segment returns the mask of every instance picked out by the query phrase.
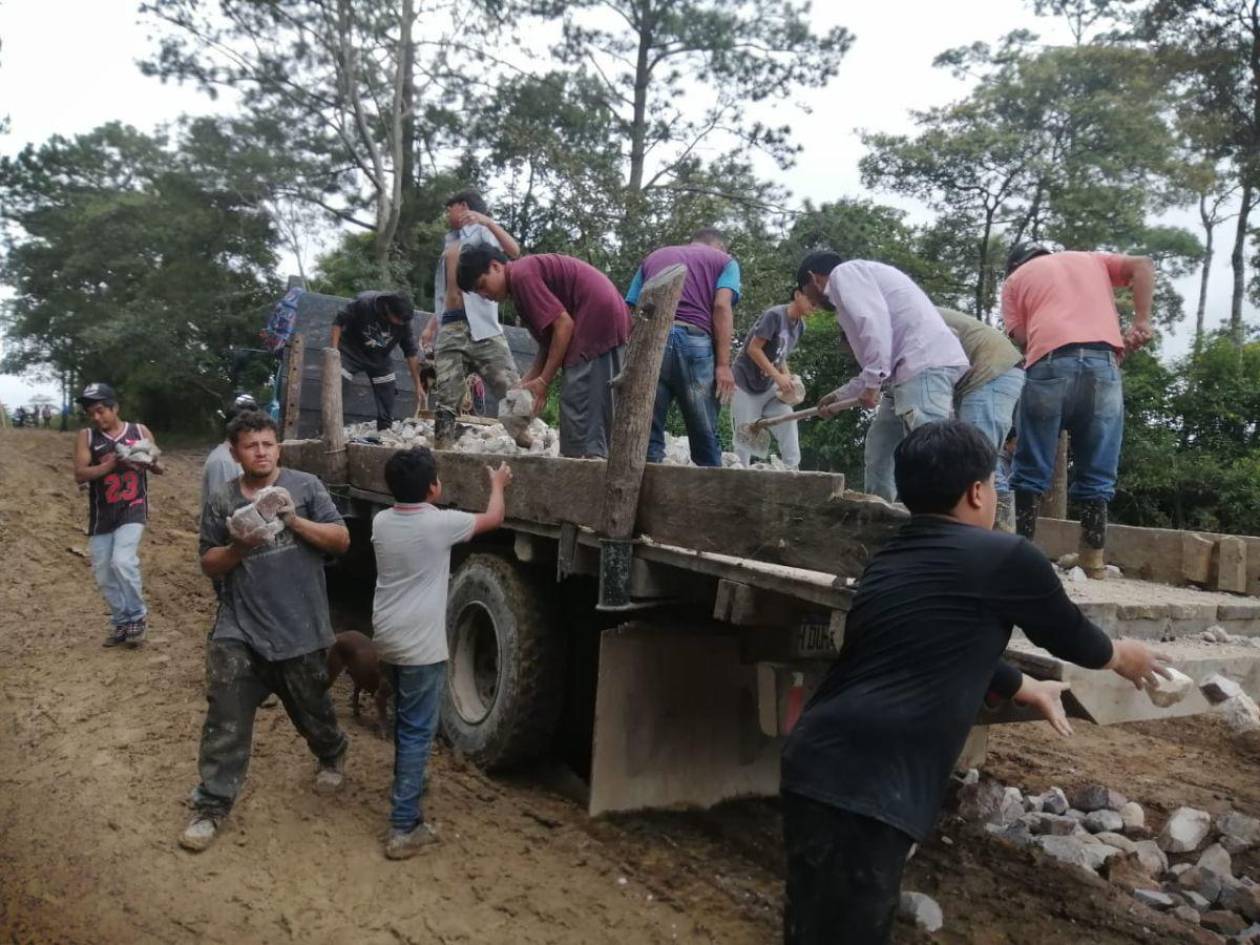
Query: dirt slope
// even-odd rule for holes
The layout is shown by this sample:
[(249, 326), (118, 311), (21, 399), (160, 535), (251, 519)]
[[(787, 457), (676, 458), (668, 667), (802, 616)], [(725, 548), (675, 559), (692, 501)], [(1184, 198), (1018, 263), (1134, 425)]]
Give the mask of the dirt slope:
[[(439, 748), (428, 810), (444, 841), (419, 858), (395, 865), (380, 855), (392, 755), (387, 744), (346, 719), (353, 740), (344, 795), (324, 800), (309, 790), (314, 764), (281, 710), (260, 712), (249, 782), (218, 844), (197, 858), (178, 849), (174, 841), (185, 821), (203, 709), (201, 653), (213, 610), (209, 586), (196, 567), (195, 534), (201, 453), (169, 453), (170, 475), (151, 481), (154, 514), (142, 553), (152, 628), (148, 645), (134, 652), (101, 649), (107, 617), (84, 558), (86, 508), (70, 477), (71, 438), (50, 431), (0, 431), (0, 738), (0, 941), (39, 943), (469, 943), (769, 943), (779, 938), (782, 857), (774, 804), (748, 801), (705, 814), (649, 814), (593, 822), (539, 772), (494, 781), (457, 764)], [(951, 943), (1157, 943), (1201, 940), (1103, 884), (947, 823), (910, 865), (908, 886), (939, 896), (948, 924), (934, 940)], [(1260, 811), (1260, 789), (1253, 761), (1233, 753), (1207, 722), (1194, 721), (1082, 733), (1068, 751), (1039, 725), (1010, 730), (995, 737), (994, 768), (1011, 783), (1071, 785), (1096, 775), (1158, 811), (1186, 801)], [(897, 942), (928, 940), (902, 926)], [(339, 711), (349, 691), (338, 687)]]

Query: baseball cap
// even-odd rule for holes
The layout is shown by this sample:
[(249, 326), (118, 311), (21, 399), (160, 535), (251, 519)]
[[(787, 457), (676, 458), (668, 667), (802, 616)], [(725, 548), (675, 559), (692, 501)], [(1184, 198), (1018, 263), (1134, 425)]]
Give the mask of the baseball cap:
[(94, 403), (104, 403), (111, 405), (117, 403), (116, 393), (111, 385), (101, 382), (96, 382), (87, 385), (77, 400), (79, 404), (85, 407)]

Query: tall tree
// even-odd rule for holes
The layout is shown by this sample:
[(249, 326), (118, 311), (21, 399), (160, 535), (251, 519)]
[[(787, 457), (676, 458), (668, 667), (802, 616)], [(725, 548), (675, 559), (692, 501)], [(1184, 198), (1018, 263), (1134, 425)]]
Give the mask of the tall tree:
[[(815, 33), (809, 4), (785, 0), (554, 0), (543, 8), (564, 14), (564, 40), (559, 50), (562, 60), (580, 67), (600, 82), (605, 101), (628, 148), (626, 186), (632, 197), (649, 188), (667, 187), (715, 135), (729, 134), (744, 147), (761, 149), (786, 166), (798, 149), (790, 139), (788, 125), (773, 127), (745, 120), (749, 103), (787, 98), (798, 88), (823, 87), (835, 74), (854, 37), (842, 26)], [(708, 93), (701, 114), (691, 110), (703, 89)]]
[[(453, 119), (490, 67), (476, 60), (487, 32), (502, 30), (502, 19), (487, 12), (504, 6), (496, 0), (200, 0), (145, 0), (140, 9), (163, 26), (156, 54), (141, 65), (148, 73), (167, 79), (193, 82), (212, 96), (226, 90), (236, 94), (257, 129), (270, 131), (269, 145), (288, 153), (297, 182), (294, 193), (346, 224), (373, 233), (374, 255), (381, 279), (396, 276), (397, 264), (412, 247), (420, 150), (440, 148), (458, 123)], [(422, 19), (425, 31), (417, 38), (414, 30)]]
[(7, 233), (3, 277), (15, 294), (3, 325), (12, 345), (3, 366), (11, 372), (44, 367), (66, 380), (103, 379), (116, 383), (156, 426), (207, 418), (231, 389), (235, 348), (254, 346), (268, 307), (280, 290), (273, 276), (275, 234), (268, 216), (258, 208), (259, 195), (219, 164), (221, 153), (206, 143), (205, 128), (192, 126), (177, 144), (112, 123), (71, 139), (57, 137), (0, 160), (0, 213)]
[(1246, 287), (1246, 244), (1251, 229), (1250, 214), (1260, 203), (1260, 0), (1153, 0), (1134, 14), (1134, 34), (1152, 44), (1157, 54), (1184, 91), (1186, 109), (1211, 122), (1223, 133), (1219, 148), (1228, 159), (1238, 186), (1238, 211), (1230, 260), (1233, 274), (1229, 335), (1240, 350), (1244, 342), (1243, 305)]

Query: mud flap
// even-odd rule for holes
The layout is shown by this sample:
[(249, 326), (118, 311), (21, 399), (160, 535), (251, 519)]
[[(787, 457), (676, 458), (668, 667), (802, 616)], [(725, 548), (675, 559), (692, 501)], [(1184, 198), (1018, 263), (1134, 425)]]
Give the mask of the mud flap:
[(632, 623), (604, 631), (601, 638), (590, 799), (590, 814), (672, 806), (707, 807), (733, 797), (777, 794), (782, 739), (765, 736), (759, 726), (756, 665), (743, 663), (736, 635)]

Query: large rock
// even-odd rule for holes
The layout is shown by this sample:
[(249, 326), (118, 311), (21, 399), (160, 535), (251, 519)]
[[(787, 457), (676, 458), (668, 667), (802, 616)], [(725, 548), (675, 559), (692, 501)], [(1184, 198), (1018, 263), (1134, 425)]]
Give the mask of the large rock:
[(935, 932), (943, 927), (943, 913), (938, 903), (929, 896), (916, 892), (904, 892), (900, 894), (899, 911), (901, 915), (912, 921), (919, 927), (928, 932)]
[(1156, 889), (1134, 889), (1133, 894), (1136, 899), (1151, 908), (1161, 911), (1171, 910), (1176, 904), (1175, 900), (1168, 894)]
[(983, 780), (965, 784), (959, 791), (959, 815), (967, 820), (990, 824), (1009, 825), (1020, 819), (1024, 814), (1022, 795), (1016, 788), (1009, 789), (993, 780)]
[(1260, 728), (1260, 709), (1252, 699), (1243, 692), (1224, 701), (1217, 707), (1230, 731), (1236, 734), (1242, 734), (1255, 731)]
[(1117, 792), (1099, 784), (1091, 784), (1078, 789), (1072, 796), (1072, 804), (1074, 808), (1087, 813), (1102, 810), (1119, 811), (1127, 802), (1127, 798)]
[(1181, 807), (1174, 811), (1168, 820), (1157, 841), (1163, 850), (1170, 853), (1190, 852), (1196, 850), (1207, 836), (1211, 826), (1211, 816), (1203, 811), (1187, 807)]
[(1221, 836), (1220, 844), (1231, 853), (1239, 853), (1260, 845), (1260, 820), (1231, 810), (1216, 819), (1215, 828)]
[(1209, 869), (1224, 877), (1232, 877), (1233, 873), (1231, 855), (1220, 843), (1214, 843), (1204, 850), (1197, 862), (1197, 867)]
[(1063, 863), (1081, 867), (1095, 872), (1113, 856), (1121, 855), (1117, 849), (1098, 843), (1088, 843), (1073, 837), (1051, 836), (1043, 836), (1037, 839), (1038, 846), (1049, 856)]
[(1029, 828), (1033, 834), (1042, 835), (1071, 836), (1083, 830), (1080, 822), (1067, 816), (1060, 816), (1043, 812), (1026, 814), (1022, 820)]
[(1235, 913), (1223, 910), (1214, 910), (1202, 914), (1200, 918), (1201, 924), (1204, 928), (1222, 935), (1229, 936), (1239, 934), (1247, 927), (1247, 923)]
[(1130, 801), (1124, 805), (1119, 811), (1122, 821), (1124, 833), (1142, 832), (1145, 828), (1145, 818), (1144, 811), (1140, 804)]
[(1260, 886), (1245, 881), (1224, 884), (1219, 899), (1221, 908), (1236, 912), (1251, 922), (1260, 921)]
[(1021, 821), (1011, 824), (990, 823), (985, 825), (985, 830), (992, 835), (1020, 847), (1028, 847), (1036, 845), (1036, 840), (1026, 823)]
[[(1122, 853), (1111, 857), (1102, 865), (1101, 874), (1110, 882), (1125, 889), (1132, 891), (1158, 888), (1158, 883), (1135, 854)], [(1178, 904), (1179, 900), (1170, 902), (1169, 906)]]
[(1095, 834), (1109, 832), (1117, 832), (1123, 829), (1123, 819), (1119, 813), (1110, 809), (1099, 809), (1087, 814), (1084, 823), (1087, 830)]
[(1243, 693), (1242, 687), (1236, 682), (1221, 674), (1212, 674), (1200, 684), (1200, 690), (1204, 696), (1211, 704), (1216, 705)]
[(1052, 787), (1040, 796), (1041, 810), (1046, 813), (1058, 815), (1065, 815), (1070, 808), (1070, 804), (1063, 790), (1057, 787)]
[(1146, 871), (1153, 876), (1160, 877), (1168, 868), (1168, 862), (1167, 855), (1161, 850), (1156, 842), (1152, 840), (1143, 840), (1135, 843), (1135, 852)]
[(1177, 879), (1177, 884), (1181, 889), (1195, 892), (1202, 896), (1211, 904), (1215, 904), (1219, 899), (1225, 880), (1221, 875), (1209, 869), (1200, 868), (1196, 866), (1182, 872)]
[[(1093, 836), (1095, 840), (1102, 843), (1120, 850), (1125, 853), (1132, 853), (1136, 854), (1138, 845), (1135, 841), (1121, 834), (1110, 832), (1103, 832)], [(1156, 872), (1152, 872), (1152, 875), (1158, 875), (1162, 870)]]

